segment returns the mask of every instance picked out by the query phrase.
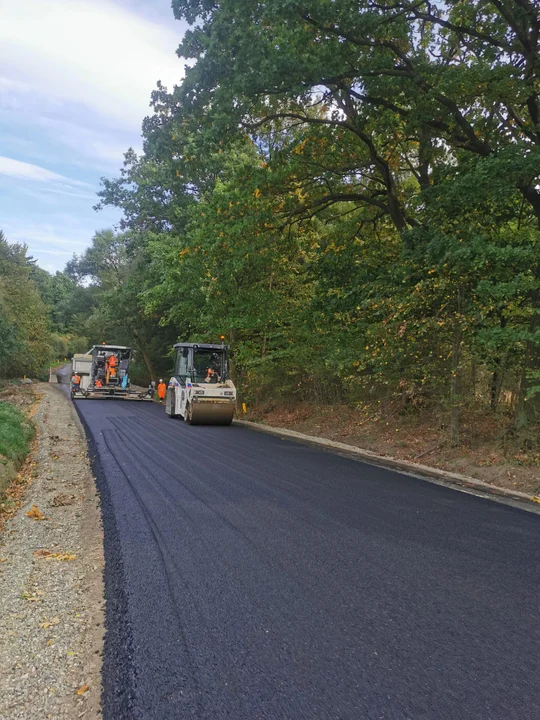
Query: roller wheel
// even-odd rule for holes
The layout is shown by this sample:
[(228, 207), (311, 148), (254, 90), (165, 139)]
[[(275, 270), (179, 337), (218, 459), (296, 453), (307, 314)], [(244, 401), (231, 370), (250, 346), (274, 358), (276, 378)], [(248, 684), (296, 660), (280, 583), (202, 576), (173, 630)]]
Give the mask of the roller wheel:
[(173, 419), (177, 417), (177, 415), (174, 410), (176, 403), (175, 391), (171, 389), (170, 402), (170, 410), (169, 417)]

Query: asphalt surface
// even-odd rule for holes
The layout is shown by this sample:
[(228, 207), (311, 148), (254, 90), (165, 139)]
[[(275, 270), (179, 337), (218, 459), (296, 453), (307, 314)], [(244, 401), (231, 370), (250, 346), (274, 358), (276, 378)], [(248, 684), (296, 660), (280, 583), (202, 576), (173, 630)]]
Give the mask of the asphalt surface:
[(88, 400), (75, 403), (87, 430), (101, 497), (105, 532), (107, 623), (103, 677), (104, 720), (243, 719), (338, 720), (538, 720), (540, 716), (540, 575), (540, 516), (241, 427), (192, 427), (166, 416), (162, 407), (148, 403)]

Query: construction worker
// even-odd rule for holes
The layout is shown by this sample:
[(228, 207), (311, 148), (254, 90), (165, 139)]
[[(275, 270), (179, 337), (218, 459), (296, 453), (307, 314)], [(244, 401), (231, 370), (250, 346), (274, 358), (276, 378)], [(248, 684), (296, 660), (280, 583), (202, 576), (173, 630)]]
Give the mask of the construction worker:
[(118, 363), (117, 355), (111, 354), (108, 358), (106, 362), (106, 383), (108, 384), (111, 377), (116, 377), (116, 371)]
[(72, 394), (73, 394), (80, 391), (80, 387), (81, 379), (77, 372), (74, 372), (71, 378), (71, 390)]
[(211, 383), (217, 383), (218, 381), (218, 373), (210, 367), (207, 371), (207, 374), (205, 378), (204, 382)]
[(163, 379), (160, 379), (157, 388), (159, 403), (162, 404), (165, 398), (167, 389), (167, 385), (164, 383)]

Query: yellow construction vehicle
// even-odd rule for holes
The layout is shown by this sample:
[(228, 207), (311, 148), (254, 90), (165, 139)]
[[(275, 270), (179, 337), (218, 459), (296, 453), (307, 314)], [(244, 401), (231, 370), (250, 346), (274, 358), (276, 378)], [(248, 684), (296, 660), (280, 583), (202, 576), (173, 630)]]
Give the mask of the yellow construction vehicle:
[(175, 355), (174, 374), (169, 381), (165, 408), (170, 418), (181, 417), (190, 424), (208, 424), (231, 425), (236, 407), (236, 388), (228, 376), (228, 346), (213, 344), (179, 343), (174, 345)]

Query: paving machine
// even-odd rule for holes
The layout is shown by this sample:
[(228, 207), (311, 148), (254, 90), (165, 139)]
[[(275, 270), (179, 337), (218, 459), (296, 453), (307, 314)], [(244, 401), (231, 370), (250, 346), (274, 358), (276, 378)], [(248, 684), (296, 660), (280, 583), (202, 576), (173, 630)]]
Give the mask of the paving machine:
[(190, 424), (231, 425), (236, 407), (236, 388), (228, 377), (227, 354), (229, 349), (226, 345), (209, 344), (179, 343), (174, 345), (175, 355), (174, 376), (169, 380), (165, 409), (170, 418), (181, 417)]
[(152, 384), (144, 393), (132, 388), (129, 377), (129, 367), (133, 357), (132, 349), (127, 346), (104, 345), (94, 345), (86, 354), (74, 354), (72, 361), (72, 375), (77, 374), (81, 380), (78, 387), (71, 383), (71, 395), (74, 399), (78, 398), (83, 399), (98, 398), (102, 399), (113, 398), (144, 400), (152, 400), (155, 390)]

